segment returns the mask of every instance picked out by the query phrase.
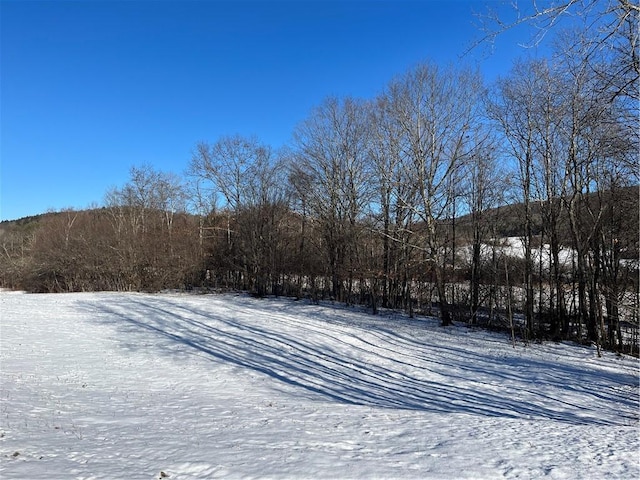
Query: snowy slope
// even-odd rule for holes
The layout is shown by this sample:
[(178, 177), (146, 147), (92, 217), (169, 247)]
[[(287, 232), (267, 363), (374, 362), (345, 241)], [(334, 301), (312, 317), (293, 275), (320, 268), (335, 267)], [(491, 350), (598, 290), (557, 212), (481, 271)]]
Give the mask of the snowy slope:
[(114, 293), (41, 295), (0, 292), (0, 479), (154, 479), (166, 475), (170, 479), (235, 478), (339, 479), (344, 478), (481, 478), (639, 478), (638, 361), (608, 354), (599, 359), (593, 349), (559, 344), (511, 347), (508, 338), (458, 327), (442, 329), (435, 320), (387, 316), (373, 317), (350, 309), (311, 305), (290, 300), (257, 300), (242, 296), (151, 295)]

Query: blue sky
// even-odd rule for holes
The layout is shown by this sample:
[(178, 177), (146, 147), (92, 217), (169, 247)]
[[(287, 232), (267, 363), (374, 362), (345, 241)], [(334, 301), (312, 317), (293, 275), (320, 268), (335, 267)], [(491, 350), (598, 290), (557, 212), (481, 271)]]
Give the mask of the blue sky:
[(198, 141), (215, 142), (220, 136), (230, 134), (254, 135), (276, 148), (287, 143), (296, 125), (329, 95), (373, 98), (393, 77), (427, 59), (442, 64), (476, 64), (489, 80), (508, 72), (513, 59), (526, 52), (516, 44), (527, 36), (515, 31), (500, 38), (491, 55), (479, 49), (461, 60), (460, 56), (480, 34), (474, 12), (484, 12), (487, 4), (501, 9), (501, 3), (481, 1), (365, 1), (159, 1), (1, 1), (1, 126), (0, 219), (7, 220), (69, 207), (79, 209), (102, 202), (107, 189), (127, 182), (130, 167), (150, 164), (159, 170), (183, 173)]

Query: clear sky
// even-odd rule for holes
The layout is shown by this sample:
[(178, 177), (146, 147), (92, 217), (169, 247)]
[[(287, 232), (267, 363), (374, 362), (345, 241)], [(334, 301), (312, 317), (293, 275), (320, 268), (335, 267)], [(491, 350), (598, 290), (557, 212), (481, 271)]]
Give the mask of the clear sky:
[(128, 181), (130, 167), (150, 164), (159, 170), (183, 173), (198, 141), (215, 142), (220, 136), (230, 134), (254, 135), (276, 148), (287, 143), (296, 125), (308, 115), (310, 110), (329, 95), (374, 98), (392, 78), (423, 61), (477, 65), (489, 80), (508, 71), (514, 58), (524, 53), (517, 45), (526, 35), (511, 33), (501, 37), (490, 57), (479, 50), (461, 59), (461, 55), (480, 34), (476, 13), (486, 11), (487, 0), (342, 1), (89, 1), (0, 1), (1, 36), (1, 135), (0, 220), (13, 219), (69, 207), (79, 209), (102, 203), (105, 191)]

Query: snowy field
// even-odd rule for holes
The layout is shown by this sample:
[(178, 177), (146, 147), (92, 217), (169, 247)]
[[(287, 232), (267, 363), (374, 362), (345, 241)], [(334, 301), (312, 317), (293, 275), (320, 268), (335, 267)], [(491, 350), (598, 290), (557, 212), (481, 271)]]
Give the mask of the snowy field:
[(1, 292), (0, 367), (0, 479), (197, 479), (222, 478), (325, 479), (494, 479), (498, 478), (623, 479), (640, 478), (638, 360), (609, 353), (597, 359), (595, 349), (554, 343), (512, 348), (508, 338), (459, 326), (442, 329), (434, 319), (409, 319), (399, 315), (370, 316), (351, 309), (313, 305), (286, 299), (262, 300), (230, 295), (132, 294), (114, 293), (42, 295)]

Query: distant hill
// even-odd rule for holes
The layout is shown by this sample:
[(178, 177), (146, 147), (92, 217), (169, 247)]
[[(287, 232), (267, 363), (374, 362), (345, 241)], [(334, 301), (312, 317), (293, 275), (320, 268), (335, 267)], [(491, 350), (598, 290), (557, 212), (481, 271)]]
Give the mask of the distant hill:
[[(525, 207), (523, 203), (513, 203), (486, 210), (483, 214), (485, 221), (493, 226), (497, 238), (525, 236), (524, 225)], [(637, 239), (640, 229), (640, 186), (636, 185), (619, 189), (615, 193), (616, 197), (613, 203), (617, 207), (613, 212), (609, 211), (603, 212), (603, 222), (610, 221), (611, 214), (624, 217), (627, 232)], [(11, 232), (27, 232), (37, 227), (43, 220), (63, 214), (65, 212), (49, 212), (13, 220), (7, 220), (0, 222), (0, 238)], [(543, 213), (544, 203), (540, 201), (535, 201), (530, 204), (532, 221), (532, 232), (534, 236), (539, 236), (544, 233), (544, 218)], [(471, 215), (463, 215), (455, 219), (460, 241), (464, 243), (466, 237), (470, 235), (471, 221)], [(590, 202), (595, 210), (599, 199), (609, 203), (611, 196), (611, 192), (601, 192), (589, 194)], [(570, 244), (568, 217), (565, 210), (561, 221), (561, 232), (563, 236), (563, 243)], [(450, 225), (450, 220), (444, 220), (442, 225)], [(634, 251), (631, 257), (637, 257)], [(92, 210), (78, 210), (82, 212)]]
[[(624, 232), (630, 236), (629, 241), (637, 241), (640, 229), (640, 185), (620, 188), (613, 193), (611, 191), (591, 193), (588, 197), (589, 204), (594, 212), (599, 211), (598, 205), (601, 200), (607, 206), (602, 213), (601, 222), (606, 225), (614, 221), (624, 222)], [(525, 235), (524, 227), (525, 207), (524, 203), (515, 203), (487, 210), (482, 214), (487, 222), (495, 227), (496, 237), (516, 237)], [(543, 210), (546, 205), (541, 201), (535, 201), (530, 204), (532, 223), (532, 232), (535, 237), (544, 234), (545, 219)], [(565, 208), (560, 219), (560, 231), (563, 243), (571, 244), (569, 218)], [(463, 236), (470, 229), (472, 220), (470, 215), (465, 215), (456, 219), (456, 224)], [(637, 250), (630, 255), (637, 258)], [(615, 194), (614, 200), (610, 197)]]
[(59, 212), (51, 212), (47, 213), (24, 217), (14, 220), (5, 220), (0, 222), (0, 238), (11, 232), (24, 231), (35, 228), (43, 218), (59, 215)]

